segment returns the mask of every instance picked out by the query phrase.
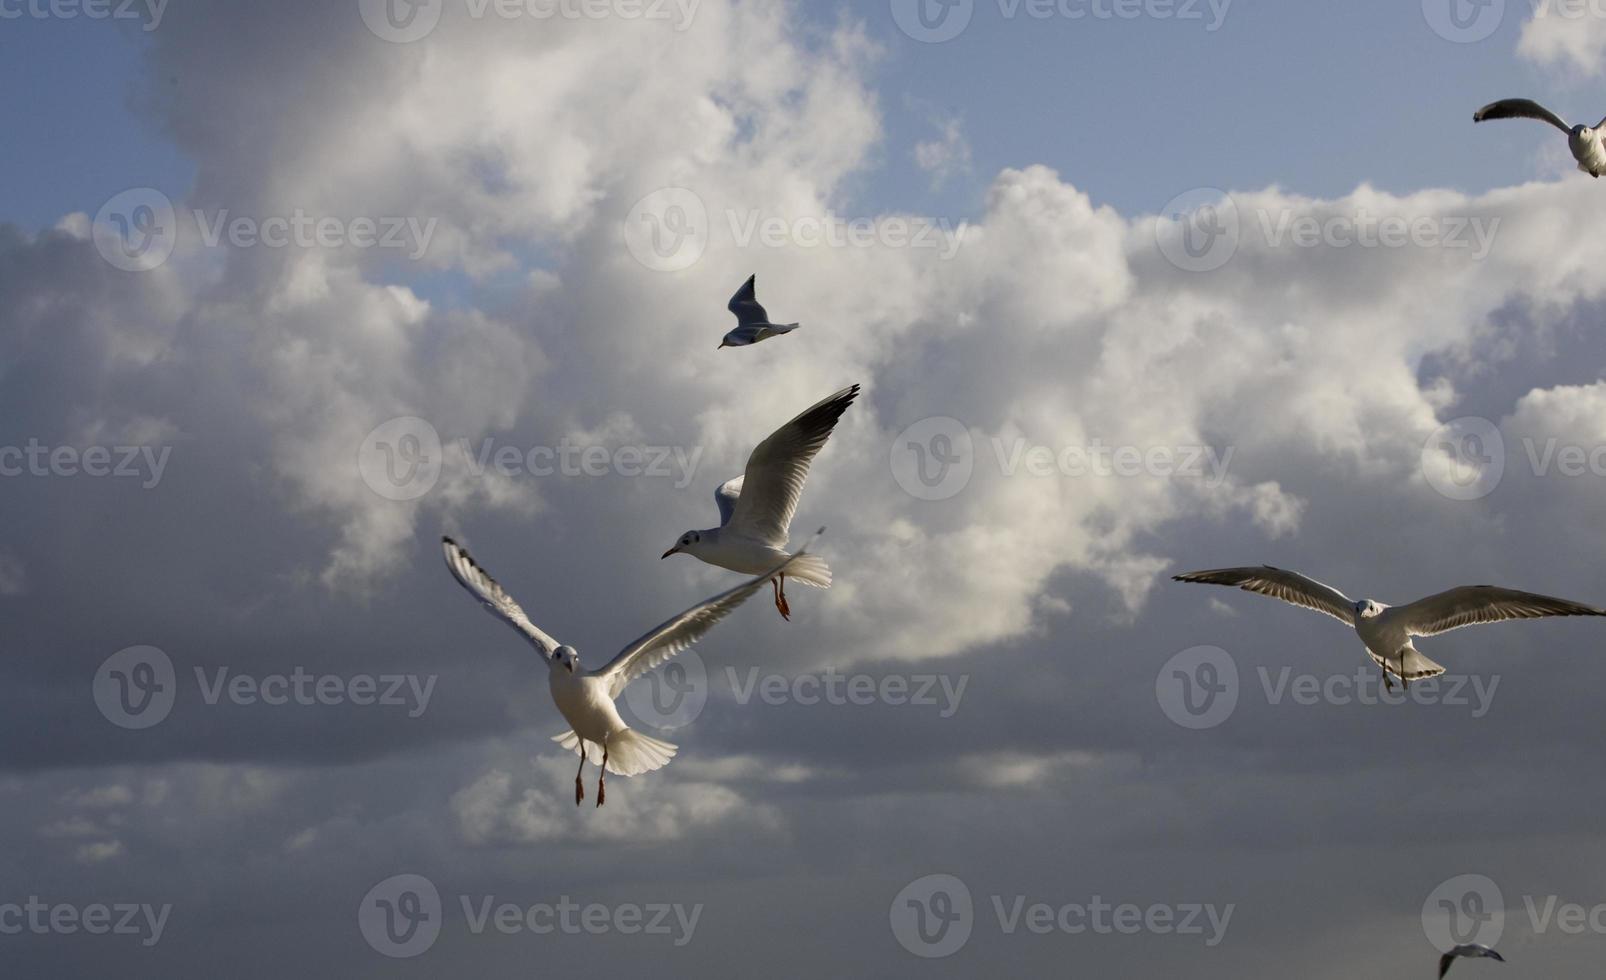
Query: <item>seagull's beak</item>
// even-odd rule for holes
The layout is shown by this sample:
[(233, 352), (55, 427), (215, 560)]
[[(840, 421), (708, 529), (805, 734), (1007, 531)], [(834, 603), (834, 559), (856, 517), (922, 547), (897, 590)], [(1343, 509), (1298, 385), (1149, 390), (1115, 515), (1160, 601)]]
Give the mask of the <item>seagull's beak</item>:
[(723, 349), (729, 345), (723, 340), (722, 341), (717, 349)]
[(661, 556), (661, 560), (666, 559), (672, 555), (678, 553), (679, 549), (678, 545), (669, 549)]

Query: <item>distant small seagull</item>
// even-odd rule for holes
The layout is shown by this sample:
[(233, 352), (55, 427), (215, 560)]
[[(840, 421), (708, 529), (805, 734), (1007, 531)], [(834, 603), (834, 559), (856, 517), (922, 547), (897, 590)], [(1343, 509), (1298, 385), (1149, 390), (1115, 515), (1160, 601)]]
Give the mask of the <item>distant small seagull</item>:
[(1547, 122), (1567, 134), (1570, 148), (1582, 171), (1597, 179), (1606, 173), (1606, 145), (1603, 145), (1602, 131), (1606, 126), (1606, 118), (1593, 128), (1581, 125), (1571, 126), (1554, 113), (1537, 102), (1526, 99), (1507, 99), (1490, 104), (1477, 111), (1474, 116), (1475, 122), (1500, 119), (1525, 118)]
[[(686, 532), (661, 558), (683, 552), (713, 565), (752, 575), (774, 566), (785, 557), (790, 525), (812, 460), (823, 447), (841, 417), (861, 389), (855, 384), (830, 396), (803, 412), (764, 440), (751, 454), (743, 475), (726, 482), (715, 491), (721, 519), (721, 527)], [(789, 620), (790, 610), (783, 590), (788, 575), (806, 584), (826, 589), (831, 586), (831, 573), (824, 560), (811, 555), (794, 562), (774, 583), (775, 604), (783, 618)]]
[(605, 803), (605, 772), (631, 776), (660, 769), (676, 754), (678, 746), (637, 733), (626, 725), (614, 704), (629, 682), (694, 644), (715, 625), (762, 588), (767, 581), (808, 557), (805, 548), (784, 559), (763, 575), (709, 599), (668, 620), (624, 648), (611, 662), (596, 670), (582, 670), (576, 649), (559, 643), (534, 625), (517, 603), (450, 537), (442, 539), (446, 564), (458, 582), (491, 612), (519, 631), (548, 663), (551, 698), (573, 729), (553, 738), (566, 749), (578, 751), (581, 763), (575, 781), (576, 806), (584, 799), (582, 776), (593, 745), (601, 748), (596, 807)]
[(744, 285), (731, 299), (727, 309), (736, 316), (739, 325), (723, 338), (719, 348), (749, 346), (771, 338), (789, 333), (800, 327), (800, 323), (778, 324), (770, 322), (768, 313), (756, 298), (756, 273)]
[(1454, 961), (1458, 958), (1488, 958), (1503, 963), (1505, 962), (1503, 956), (1493, 949), (1484, 945), (1474, 944), (1462, 944), (1441, 955), (1439, 962), (1439, 968), (1438, 977), (1442, 980), (1449, 970)]
[(1370, 600), (1352, 601), (1341, 592), (1299, 574), (1268, 566), (1195, 572), (1173, 577), (1175, 581), (1236, 587), (1320, 612), (1353, 626), (1372, 660), (1384, 670), (1384, 680), (1392, 691), (1391, 673), (1406, 682), (1442, 675), (1446, 669), (1418, 652), (1412, 642), (1414, 637), (1434, 636), (1472, 625), (1556, 616), (1606, 616), (1605, 610), (1565, 600), (1491, 586), (1464, 586), (1396, 608)]

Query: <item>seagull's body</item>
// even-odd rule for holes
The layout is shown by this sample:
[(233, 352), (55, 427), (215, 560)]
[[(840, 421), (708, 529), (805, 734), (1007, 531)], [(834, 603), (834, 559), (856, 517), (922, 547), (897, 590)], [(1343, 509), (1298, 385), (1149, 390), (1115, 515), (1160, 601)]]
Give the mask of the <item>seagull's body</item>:
[(1505, 963), (1503, 956), (1492, 948), (1479, 944), (1462, 944), (1454, 947), (1440, 956), (1438, 977), (1443, 980), (1452, 965), (1457, 958), (1486, 958)]
[(1339, 591), (1300, 574), (1268, 566), (1195, 572), (1174, 576), (1175, 581), (1237, 587), (1329, 615), (1353, 627), (1371, 659), (1383, 669), (1386, 682), (1391, 674), (1406, 682), (1443, 675), (1445, 668), (1423, 655), (1414, 645), (1414, 638), (1432, 636), (1469, 626), (1510, 620), (1560, 616), (1606, 616), (1606, 610), (1556, 598), (1490, 586), (1461, 587), (1396, 608), (1371, 600), (1353, 601)]
[(580, 752), (580, 771), (576, 776), (576, 803), (583, 801), (582, 775), (593, 745), (601, 749), (597, 807), (605, 802), (605, 772), (630, 776), (662, 768), (675, 754), (678, 746), (634, 732), (619, 715), (615, 702), (629, 682), (688, 647), (776, 575), (785, 573), (792, 564), (807, 557), (806, 548), (793, 555), (782, 554), (761, 576), (714, 597), (666, 621), (624, 648), (611, 662), (595, 670), (581, 670), (576, 649), (560, 644), (533, 624), (517, 603), (451, 538), (442, 539), (446, 564), (458, 582), (489, 610), (521, 633), (547, 662), (550, 696), (571, 730), (553, 738), (566, 748)]
[(782, 324), (772, 323), (766, 309), (756, 300), (756, 273), (738, 291), (729, 302), (728, 309), (738, 319), (738, 326), (725, 335), (719, 348), (749, 346), (771, 338), (789, 333), (800, 327), (799, 323)]
[[(836, 424), (860, 391), (854, 384), (812, 406), (764, 440), (751, 454), (743, 474), (719, 486), (715, 495), (721, 518), (720, 527), (686, 532), (661, 558), (683, 552), (712, 565), (751, 575), (763, 573), (785, 558), (789, 529), (811, 461), (824, 445)], [(794, 562), (775, 581), (775, 603), (783, 618), (789, 618), (789, 606), (783, 593), (787, 575), (815, 587), (829, 588), (832, 576), (826, 563), (813, 555)]]
[(1523, 99), (1505, 99), (1486, 106), (1473, 115), (1475, 123), (1499, 119), (1524, 118), (1546, 122), (1567, 134), (1570, 150), (1582, 171), (1596, 178), (1606, 174), (1606, 140), (1602, 137), (1606, 128), (1606, 118), (1594, 127), (1569, 124), (1553, 112), (1533, 100)]

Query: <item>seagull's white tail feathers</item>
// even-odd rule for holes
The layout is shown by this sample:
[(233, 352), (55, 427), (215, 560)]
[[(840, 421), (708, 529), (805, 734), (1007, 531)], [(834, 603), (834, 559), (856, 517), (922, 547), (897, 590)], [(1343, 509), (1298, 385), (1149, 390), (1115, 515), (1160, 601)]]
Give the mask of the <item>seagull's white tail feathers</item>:
[(1423, 655), (1413, 647), (1408, 647), (1402, 652), (1404, 657), (1402, 670), (1401, 654), (1396, 654), (1387, 658), (1380, 657), (1369, 649), (1366, 651), (1373, 661), (1389, 673), (1408, 681), (1422, 680), (1439, 676), (1446, 672), (1446, 668)]
[(776, 334), (781, 335), (787, 334), (801, 327), (800, 321), (788, 324), (779, 324), (773, 325), (773, 329)]
[(820, 588), (831, 588), (832, 576), (829, 566), (822, 557), (812, 554), (804, 554), (792, 560), (785, 573), (788, 580), (794, 580), (800, 583)]
[[(659, 769), (668, 764), (678, 751), (677, 745), (649, 737), (629, 728), (613, 735), (609, 741), (607, 772), (624, 776), (633, 776)], [(580, 752), (583, 748), (588, 763), (601, 763), (602, 755), (600, 747), (590, 742), (583, 742), (572, 730), (553, 737), (565, 750)]]

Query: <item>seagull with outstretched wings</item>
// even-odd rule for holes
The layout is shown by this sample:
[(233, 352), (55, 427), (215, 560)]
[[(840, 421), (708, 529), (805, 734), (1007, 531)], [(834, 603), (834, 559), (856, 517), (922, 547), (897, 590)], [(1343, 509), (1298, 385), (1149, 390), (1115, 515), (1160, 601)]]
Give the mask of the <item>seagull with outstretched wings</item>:
[(1606, 118), (1594, 127), (1569, 124), (1555, 113), (1532, 99), (1502, 99), (1475, 112), (1474, 122), (1517, 118), (1537, 120), (1550, 124), (1567, 135), (1570, 149), (1581, 170), (1597, 179), (1606, 173), (1606, 144), (1601, 133), (1606, 129)]
[(1173, 577), (1179, 582), (1228, 586), (1271, 597), (1333, 617), (1355, 629), (1371, 659), (1383, 669), (1385, 681), (1392, 688), (1391, 674), (1406, 682), (1445, 674), (1445, 668), (1421, 654), (1412, 643), (1415, 637), (1429, 637), (1470, 626), (1511, 620), (1561, 616), (1606, 616), (1606, 610), (1566, 600), (1492, 586), (1464, 586), (1396, 608), (1371, 600), (1354, 601), (1331, 587), (1294, 572), (1268, 566), (1193, 572)]
[(728, 310), (737, 317), (738, 326), (725, 335), (719, 348), (749, 346), (771, 338), (789, 333), (800, 327), (800, 323), (780, 324), (771, 322), (768, 312), (756, 299), (756, 274), (748, 279), (728, 303)]
[(598, 669), (582, 670), (577, 650), (559, 642), (533, 624), (516, 601), (451, 538), (442, 538), (445, 561), (456, 580), (488, 610), (521, 633), (548, 665), (550, 696), (572, 729), (553, 739), (581, 755), (575, 783), (576, 805), (584, 800), (582, 776), (593, 745), (601, 752), (596, 806), (605, 802), (605, 773), (631, 776), (660, 769), (675, 755), (678, 746), (635, 732), (622, 720), (615, 705), (628, 683), (689, 647), (772, 579), (808, 557), (807, 547), (783, 558), (760, 576), (698, 604), (663, 623), (625, 647), (616, 657)]

